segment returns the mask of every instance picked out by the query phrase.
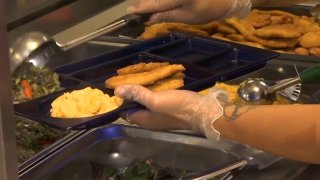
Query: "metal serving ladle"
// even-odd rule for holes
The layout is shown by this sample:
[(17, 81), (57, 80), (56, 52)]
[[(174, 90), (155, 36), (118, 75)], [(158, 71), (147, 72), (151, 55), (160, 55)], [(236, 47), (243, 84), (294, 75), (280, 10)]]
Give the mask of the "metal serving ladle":
[(299, 73), (298, 76), (291, 78), (285, 80), (275, 85), (270, 87), (265, 81), (264, 79), (260, 78), (251, 78), (247, 80), (240, 84), (238, 91), (239, 99), (245, 102), (245, 103), (256, 104), (272, 104), (276, 97), (276, 91), (278, 91), (296, 84), (301, 83), (308, 83), (315, 80), (320, 79), (320, 64), (311, 67)]
[(56, 42), (52, 39), (41, 32), (30, 32), (19, 38), (14, 42), (9, 51), (10, 60), (10, 70), (12, 75), (19, 66), (25, 62), (31, 62), (34, 66), (42, 68), (47, 64), (51, 56), (55, 54), (58, 51), (65, 51), (70, 49), (76, 46), (89, 41), (97, 37), (127, 25), (135, 24), (139, 24), (144, 22), (149, 19), (149, 15), (135, 15), (131, 14), (123, 17), (123, 18), (94, 31), (86, 35), (75, 39), (71, 41), (64, 44), (60, 44)]

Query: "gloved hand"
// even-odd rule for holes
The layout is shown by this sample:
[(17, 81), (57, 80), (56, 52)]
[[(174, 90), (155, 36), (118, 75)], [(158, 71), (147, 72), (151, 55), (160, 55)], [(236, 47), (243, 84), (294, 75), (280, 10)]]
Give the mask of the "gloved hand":
[(180, 22), (192, 24), (199, 24), (206, 23), (210, 22), (214, 20), (227, 18), (232, 16), (236, 16), (240, 18), (244, 17), (250, 12), (252, 4), (252, 0), (139, 0), (136, 5), (128, 8), (127, 12), (130, 14), (132, 13), (135, 14), (154, 13), (153, 14), (148, 21), (152, 24), (160, 22)]
[(153, 92), (139, 85), (124, 85), (116, 88), (115, 91), (115, 95), (122, 98), (135, 101), (145, 106), (148, 110), (135, 110), (127, 113), (127, 120), (144, 128), (159, 130), (185, 129), (189, 130), (193, 129), (204, 133), (208, 138), (215, 139), (219, 138), (219, 132), (215, 130), (213, 123), (223, 115), (223, 109), (220, 103), (227, 99), (225, 92), (221, 90), (214, 90), (209, 94), (204, 96), (192, 91), (178, 90), (174, 90), (158, 92)]

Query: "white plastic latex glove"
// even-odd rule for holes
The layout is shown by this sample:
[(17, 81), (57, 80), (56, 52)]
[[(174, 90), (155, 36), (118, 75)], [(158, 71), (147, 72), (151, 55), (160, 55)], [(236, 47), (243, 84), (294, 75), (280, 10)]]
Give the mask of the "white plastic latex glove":
[(195, 92), (182, 90), (174, 90), (158, 92), (153, 92), (139, 85), (125, 85), (115, 88), (115, 95), (125, 99), (133, 100), (145, 106), (148, 110), (132, 110), (127, 112), (127, 120), (144, 128), (156, 130), (171, 130), (184, 129), (189, 130), (193, 129), (201, 132), (211, 139), (219, 139), (219, 132), (216, 131), (213, 125), (215, 121), (219, 119), (223, 114), (223, 110), (217, 98), (219, 95), (219, 99), (223, 98), (227, 99), (224, 91), (218, 90), (214, 90), (206, 96), (201, 95)]
[(151, 13), (153, 14), (148, 21), (152, 24), (160, 22), (180, 22), (192, 24), (199, 24), (206, 23), (210, 22), (214, 20), (228, 18), (226, 17), (236, 16), (240, 18), (244, 17), (250, 12), (252, 5), (252, 0), (139, 0), (136, 5), (128, 8), (127, 12), (130, 14), (138, 14)]

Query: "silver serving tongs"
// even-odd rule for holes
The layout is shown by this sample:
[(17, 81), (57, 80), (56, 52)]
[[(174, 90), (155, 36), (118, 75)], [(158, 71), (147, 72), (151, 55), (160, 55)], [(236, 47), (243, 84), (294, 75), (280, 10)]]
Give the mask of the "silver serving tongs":
[(24, 62), (31, 62), (34, 66), (42, 68), (46, 65), (53, 55), (57, 53), (57, 51), (65, 51), (70, 49), (76, 46), (84, 43), (104, 34), (111, 32), (128, 25), (137, 24), (141, 24), (148, 20), (150, 15), (137, 15), (131, 14), (127, 15), (112, 23), (102, 27), (90, 33), (72, 40), (68, 42), (64, 43), (58, 43), (53, 39), (40, 32), (30, 32), (19, 38), (13, 44), (10, 49), (11, 69), (11, 74)]

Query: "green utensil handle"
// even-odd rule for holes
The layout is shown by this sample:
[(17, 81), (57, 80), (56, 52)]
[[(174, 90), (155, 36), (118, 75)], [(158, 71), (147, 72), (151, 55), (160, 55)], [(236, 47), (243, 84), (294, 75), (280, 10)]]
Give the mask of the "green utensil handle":
[(316, 80), (320, 79), (320, 64), (316, 64), (318, 65), (315, 65), (305, 70), (300, 73), (299, 74), (300, 78), (302, 83), (306, 83)]

